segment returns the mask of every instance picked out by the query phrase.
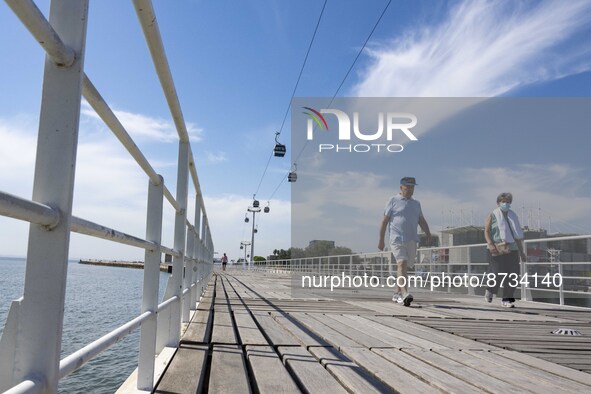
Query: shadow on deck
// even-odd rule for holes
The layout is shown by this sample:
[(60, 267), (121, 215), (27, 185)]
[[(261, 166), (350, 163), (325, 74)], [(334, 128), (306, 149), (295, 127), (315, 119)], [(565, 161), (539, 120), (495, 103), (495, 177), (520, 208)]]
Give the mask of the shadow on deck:
[[(290, 298), (290, 275), (245, 271), (229, 271), (213, 277), (172, 361), (157, 386), (155, 393), (236, 392), (308, 392), (315, 393), (376, 392), (537, 392), (591, 392), (591, 310), (518, 301), (518, 308), (508, 310), (494, 303), (489, 305), (480, 297), (442, 293), (415, 292), (415, 302), (407, 308), (387, 300), (333, 300)], [(554, 335), (551, 331), (564, 327), (581, 331), (581, 336)]]

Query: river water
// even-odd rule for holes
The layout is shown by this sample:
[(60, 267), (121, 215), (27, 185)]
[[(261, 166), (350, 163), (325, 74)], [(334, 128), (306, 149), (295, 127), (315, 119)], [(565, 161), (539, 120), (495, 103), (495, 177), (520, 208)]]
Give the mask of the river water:
[[(69, 262), (61, 359), (138, 316), (141, 310), (143, 270), (137, 269), (83, 265), (74, 260)], [(77, 371), (60, 381), (58, 393), (90, 393), (105, 394), (115, 392), (137, 366), (139, 334), (138, 329)], [(11, 301), (19, 298), (23, 295), (25, 264), (25, 259), (0, 257), (0, 333), (2, 332)], [(161, 301), (169, 274), (160, 272), (160, 299)]]

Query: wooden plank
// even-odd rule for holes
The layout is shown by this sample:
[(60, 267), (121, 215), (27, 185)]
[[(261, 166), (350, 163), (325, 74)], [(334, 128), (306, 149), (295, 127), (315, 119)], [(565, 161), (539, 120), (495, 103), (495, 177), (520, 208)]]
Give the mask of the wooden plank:
[(362, 347), (363, 345), (349, 338), (320, 322), (303, 313), (298, 312), (290, 314), (306, 327), (332, 346), (338, 349), (342, 347)]
[(263, 331), (265, 336), (269, 339), (272, 345), (277, 346), (297, 346), (302, 345), (300, 341), (282, 326), (278, 323), (268, 314), (255, 314), (254, 316), (257, 322), (260, 326)]
[(212, 314), (210, 310), (202, 310), (196, 312), (193, 317), (187, 329), (181, 339), (181, 343), (208, 343), (209, 341), (212, 329)]
[(278, 347), (277, 349), (281, 357), (282, 362), (288, 369), (293, 377), (302, 389), (309, 393), (346, 394), (347, 392), (339, 383), (318, 361), (318, 360), (303, 347), (298, 346), (296, 347)]
[(372, 321), (364, 317), (353, 315), (342, 315), (339, 319), (344, 322), (347, 321), (359, 327), (369, 334), (383, 339), (389, 345), (385, 347), (394, 347), (399, 349), (404, 348), (422, 348), (426, 349), (441, 348), (448, 348), (430, 340), (420, 338), (414, 335), (395, 330), (391, 328)]
[(254, 380), (253, 383), (256, 387), (259, 393), (299, 393), (301, 392), (282, 363), (275, 351), (269, 346), (246, 346), (246, 355), (252, 371)]
[[(340, 334), (341, 334), (352, 340), (356, 343), (369, 348), (374, 347), (389, 347), (394, 346), (377, 338), (379, 336), (372, 335), (363, 328), (361, 327), (353, 327), (352, 324), (346, 324), (341, 320), (342, 316), (333, 314), (311, 314), (309, 313), (305, 315), (314, 319)], [(413, 345), (407, 343), (408, 347)], [(343, 346), (351, 346), (347, 345), (343, 344)]]
[(167, 369), (165, 374), (155, 389), (155, 393), (180, 393), (192, 394), (202, 390), (205, 379), (206, 363), (209, 351), (207, 345), (181, 345), (175, 354)]
[(555, 386), (558, 388), (571, 392), (584, 392), (589, 391), (590, 386), (556, 375), (550, 375), (545, 371), (529, 366), (525, 366), (517, 361), (506, 358), (494, 352), (470, 352), (470, 353), (497, 365), (507, 366), (514, 370), (517, 374), (526, 373), (530, 376), (536, 378), (542, 382), (547, 382), (548, 386)]
[(445, 316), (431, 309), (429, 311), (425, 308), (407, 308), (391, 301), (387, 302), (357, 301), (346, 301), (351, 305), (355, 306), (376, 312), (376, 314), (383, 314), (389, 316), (408, 316), (431, 317), (442, 317)]
[(445, 357), (430, 350), (404, 349), (403, 352), (409, 355), (444, 371), (457, 378), (467, 381), (481, 390), (486, 392), (499, 393), (530, 393), (530, 390), (521, 389), (511, 384), (500, 380), (474, 369)]
[(247, 371), (242, 351), (239, 346), (223, 345), (213, 345), (209, 382), (209, 393), (226, 393), (230, 394), (237, 393), (248, 393), (252, 392), (250, 386), (248, 378)]
[(295, 337), (305, 346), (329, 346), (331, 345), (313, 332), (304, 326), (299, 322), (291, 317), (287, 317), (282, 315), (271, 314), (272, 318), (279, 324), (288, 331)]
[(547, 321), (560, 321), (560, 319), (531, 313), (530, 314), (522, 313), (518, 308), (514, 309), (508, 309), (506, 308), (497, 310), (496, 308), (484, 305), (481, 307), (470, 307), (464, 306), (461, 308), (440, 309), (440, 313), (456, 318), (481, 319), (491, 320), (528, 321), (544, 322)]
[(309, 352), (315, 356), (320, 362), (340, 383), (344, 387), (350, 392), (355, 393), (394, 393), (392, 389), (345, 356), (334, 349), (330, 347), (308, 347)]
[[(414, 322), (431, 326), (457, 328), (461, 330), (471, 330), (479, 332), (484, 331), (494, 332), (500, 329), (513, 330), (517, 327), (539, 333), (544, 334), (549, 334), (555, 329), (559, 327), (564, 328), (570, 328), (579, 330), (584, 333), (589, 330), (589, 326), (584, 324), (557, 324), (554, 322), (536, 322), (514, 321), (469, 320), (465, 319), (408, 319)], [(563, 336), (566, 338), (581, 340), (589, 340), (589, 338), (582, 337), (576, 338), (572, 338), (568, 336)], [(561, 338), (561, 336), (556, 336), (556, 338)]]
[(202, 297), (201, 298), (197, 305), (197, 310), (211, 310), (212, 308), (213, 302), (213, 298), (211, 297), (204, 297), (206, 296)]
[(370, 350), (356, 347), (352, 348), (348, 347), (340, 351), (356, 363), (364, 368), (380, 380), (389, 386), (397, 392), (402, 393), (441, 393), (438, 389), (425, 383), (405, 370), (391, 363)]
[(211, 342), (215, 344), (238, 344), (233, 325), (230, 313), (227, 305), (222, 307), (216, 305), (216, 309), (214, 313), (213, 326), (212, 333)]
[(533, 369), (515, 369), (507, 363), (498, 364), (476, 355), (480, 355), (484, 356), (490, 352), (483, 351), (465, 351), (443, 350), (435, 350), (436, 353), (477, 370), (481, 372), (525, 390), (532, 392), (561, 392), (560, 388), (552, 384), (549, 384), (545, 379), (541, 380), (530, 373)]
[(240, 339), (240, 342), (244, 345), (268, 345), (268, 342), (260, 331), (258, 327), (248, 311), (244, 311), (240, 312), (235, 310), (234, 315), (235, 323), (237, 328)]
[[(473, 393), (478, 388), (473, 385), (433, 366), (409, 355), (397, 349), (372, 349), (372, 351), (389, 361), (393, 364), (405, 370), (433, 386), (445, 392), (462, 393)], [(439, 367), (443, 369), (444, 366)]]
[(485, 344), (481, 344), (473, 340), (457, 336), (428, 327), (411, 322), (405, 321), (394, 317), (384, 316), (363, 316), (367, 319), (394, 329), (398, 332), (404, 333), (415, 336), (419, 338), (435, 341), (441, 345), (449, 348), (458, 349), (493, 349), (493, 347)]

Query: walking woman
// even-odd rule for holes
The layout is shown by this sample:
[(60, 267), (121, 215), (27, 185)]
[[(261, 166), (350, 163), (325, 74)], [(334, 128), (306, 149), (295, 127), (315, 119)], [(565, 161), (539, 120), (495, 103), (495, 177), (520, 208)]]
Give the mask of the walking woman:
[(512, 193), (500, 193), (497, 198), (497, 207), (487, 216), (485, 224), (485, 236), (489, 252), (491, 256), (489, 263), (489, 272), (494, 275), (487, 277), (487, 289), (485, 295), (486, 301), (490, 303), (497, 292), (502, 281), (502, 306), (513, 308), (515, 300), (514, 296), (515, 288), (520, 284), (520, 260), (526, 262), (523, 243), (524, 235), (517, 214), (511, 209)]

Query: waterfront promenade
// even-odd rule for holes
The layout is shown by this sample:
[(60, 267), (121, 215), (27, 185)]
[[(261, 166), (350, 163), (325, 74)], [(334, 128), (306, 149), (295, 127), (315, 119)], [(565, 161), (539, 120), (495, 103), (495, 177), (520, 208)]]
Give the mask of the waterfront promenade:
[[(502, 308), (496, 299), (490, 305), (482, 297), (434, 292), (415, 292), (415, 302), (408, 308), (383, 299), (337, 300), (314, 298), (291, 298), (289, 274), (281, 273), (230, 270), (213, 276), (192, 320), (182, 338), (180, 346), (157, 386), (155, 393), (309, 392), (313, 393), (378, 392), (438, 393), (443, 392), (543, 392), (566, 393), (591, 392), (591, 309), (519, 301), (515, 309)], [(550, 333), (560, 327), (580, 331), (581, 336), (559, 335)]]

